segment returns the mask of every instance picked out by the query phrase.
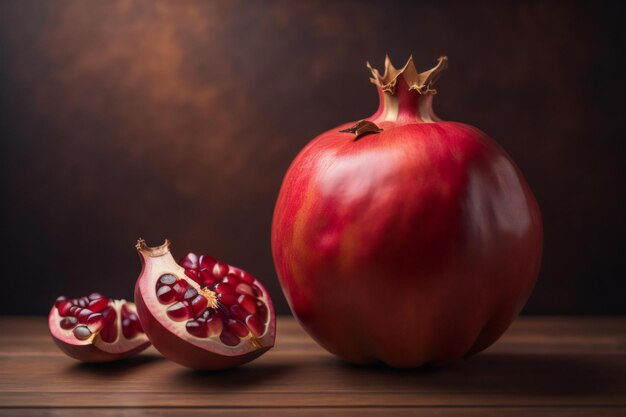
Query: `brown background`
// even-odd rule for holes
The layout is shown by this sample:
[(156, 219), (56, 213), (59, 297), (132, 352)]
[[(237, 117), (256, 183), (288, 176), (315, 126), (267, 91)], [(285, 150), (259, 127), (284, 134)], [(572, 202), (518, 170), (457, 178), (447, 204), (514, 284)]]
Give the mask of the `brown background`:
[(380, 68), (387, 51), (399, 66), (412, 52), (419, 68), (429, 68), (441, 53), (450, 56), (450, 68), (441, 79), (434, 109), (445, 119), (462, 121), (482, 128), (502, 144), (522, 168), (542, 207), (545, 225), (544, 260), (539, 283), (525, 311), (533, 313), (626, 313), (624, 298), (625, 177), (624, 173), (625, 19), (624, 7), (616, 3), (524, 2), (454, 2), (187, 1), (153, 2), (13, 1), (0, 2), (2, 169), (1, 173), (3, 269), (0, 313), (45, 313), (58, 294), (78, 295), (98, 290), (117, 297), (130, 297), (140, 267), (132, 246), (139, 235), (154, 243), (170, 237), (177, 257), (190, 250), (206, 252), (247, 269), (267, 283), (281, 312), (288, 311), (274, 272), (269, 243), (272, 209), (283, 175), (293, 157), (313, 136), (342, 122), (363, 118), (376, 110), (376, 94), (364, 65), (367, 59)]

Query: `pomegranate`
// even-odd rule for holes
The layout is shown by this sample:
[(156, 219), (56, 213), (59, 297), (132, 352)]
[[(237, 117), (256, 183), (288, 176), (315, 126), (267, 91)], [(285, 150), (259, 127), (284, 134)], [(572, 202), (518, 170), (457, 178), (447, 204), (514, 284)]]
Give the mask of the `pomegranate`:
[(272, 303), (268, 293), (259, 281), (246, 272), (206, 255), (199, 256), (190, 252), (177, 265), (169, 249), (169, 240), (159, 247), (148, 247), (142, 238), (136, 244), (143, 267), (135, 289), (135, 298), (141, 323), (154, 347), (169, 359), (188, 367), (199, 369), (221, 369), (233, 367), (251, 361), (273, 347), (275, 336), (275, 317)]
[(94, 293), (88, 296), (72, 299), (62, 296), (58, 297), (49, 314), (48, 321), (49, 328), (55, 342), (68, 356), (85, 362), (105, 362), (124, 358), (135, 354), (147, 348), (150, 344), (142, 328), (136, 313), (136, 309), (134, 304), (125, 300), (111, 300), (98, 293)]
[(285, 176), (275, 208), (272, 229), (272, 248), (276, 269), (292, 311), (315, 340), (331, 352), (348, 361), (359, 363), (383, 362), (394, 367), (412, 368), (427, 363), (443, 364), (485, 349), (496, 341), (523, 307), (533, 288), (539, 270), (542, 247), (542, 222), (537, 202), (520, 171), (505, 151), (483, 132), (472, 126), (440, 120), (432, 110), (433, 85), (448, 62), (445, 56), (429, 71), (418, 73), (411, 57), (403, 68), (395, 68), (387, 57), (383, 76), (368, 64), (381, 101), (377, 112), (369, 118), (339, 126), (315, 138), (296, 157)]

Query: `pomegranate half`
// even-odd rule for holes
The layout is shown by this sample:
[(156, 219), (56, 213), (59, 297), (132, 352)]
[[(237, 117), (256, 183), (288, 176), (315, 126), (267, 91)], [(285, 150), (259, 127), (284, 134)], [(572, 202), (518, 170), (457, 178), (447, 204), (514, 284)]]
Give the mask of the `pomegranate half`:
[(177, 264), (171, 254), (169, 240), (159, 247), (148, 247), (142, 238), (136, 244), (143, 266), (135, 290), (135, 298), (141, 323), (154, 347), (166, 357), (182, 365), (197, 369), (221, 369), (233, 367), (251, 361), (273, 347), (275, 338), (275, 319), (273, 305), (268, 293), (259, 281), (244, 271), (205, 255), (200, 256), (190, 253)]
[(98, 293), (94, 293), (86, 297), (71, 299), (62, 296), (57, 299), (49, 314), (48, 321), (49, 329), (57, 345), (70, 357), (87, 362), (103, 362), (116, 360), (131, 356), (147, 348), (150, 344), (142, 328), (136, 313), (136, 309), (134, 304), (125, 300), (111, 300)]
[(272, 229), (272, 248), (277, 273), (292, 310), (306, 329), (323, 347), (344, 359), (358, 363), (384, 362), (395, 367), (415, 367), (427, 363), (446, 363), (487, 348), (498, 339), (525, 304), (538, 276), (542, 249), (542, 223), (539, 208), (531, 190), (516, 164), (492, 138), (473, 126), (440, 120), (432, 110), (433, 84), (447, 64), (447, 57), (441, 57), (435, 68), (418, 74), (411, 58), (403, 68), (395, 68), (387, 57), (384, 75), (369, 67), (381, 101), (377, 113), (364, 120), (344, 124), (319, 135), (300, 152), (286, 173), (275, 208)]

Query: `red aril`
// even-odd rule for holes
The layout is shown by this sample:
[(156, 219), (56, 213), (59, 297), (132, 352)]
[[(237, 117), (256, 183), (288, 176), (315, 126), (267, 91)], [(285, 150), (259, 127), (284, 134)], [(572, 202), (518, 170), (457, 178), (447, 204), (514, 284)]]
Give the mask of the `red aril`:
[(233, 367), (251, 361), (273, 347), (275, 338), (275, 318), (272, 302), (269, 295), (260, 282), (246, 272), (208, 256), (198, 256), (190, 252), (177, 265), (169, 249), (169, 240), (159, 247), (148, 247), (141, 238), (136, 245), (143, 267), (135, 288), (135, 298), (141, 323), (154, 347), (167, 358), (185, 366), (198, 369), (221, 369)]
[(411, 58), (403, 68), (395, 69), (387, 58), (383, 75), (372, 69), (372, 82), (377, 86), (380, 102), (377, 113), (363, 121), (347, 123), (318, 136), (301, 151), (286, 173), (274, 212), (272, 231), (272, 247), (277, 273), (292, 310), (307, 331), (327, 350), (351, 362), (362, 363), (381, 361), (396, 367), (415, 367), (425, 363), (445, 363), (482, 350), (495, 342), (522, 308), (532, 290), (539, 270), (542, 247), (542, 221), (534, 195), (513, 160), (487, 135), (473, 126), (440, 120), (432, 111), (433, 84), (448, 62), (443, 56), (435, 68), (419, 74)]
[(142, 328), (136, 313), (135, 305), (125, 300), (111, 300), (100, 294), (94, 293), (86, 297), (81, 297), (72, 299), (62, 296), (57, 299), (49, 314), (48, 321), (49, 329), (57, 345), (70, 357), (87, 362), (105, 362), (124, 358), (135, 354), (147, 348), (150, 344)]

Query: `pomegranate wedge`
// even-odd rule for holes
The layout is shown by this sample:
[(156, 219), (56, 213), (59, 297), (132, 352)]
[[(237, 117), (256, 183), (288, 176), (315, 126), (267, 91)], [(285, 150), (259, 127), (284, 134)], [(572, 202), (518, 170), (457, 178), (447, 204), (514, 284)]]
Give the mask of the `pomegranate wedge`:
[(218, 261), (209, 256), (200, 256), (190, 253), (177, 264), (171, 254), (169, 240), (159, 247), (148, 247), (142, 238), (136, 244), (143, 267), (135, 288), (135, 298), (141, 323), (148, 337), (156, 349), (169, 359), (185, 366), (197, 369), (221, 369), (233, 367), (251, 361), (273, 347), (275, 336), (275, 320), (272, 302), (265, 288), (252, 276), (240, 269)]
[(49, 314), (48, 321), (49, 328), (55, 342), (67, 355), (75, 359), (87, 362), (104, 362), (116, 360), (131, 356), (147, 348), (150, 344), (142, 328), (136, 313), (136, 309), (134, 304), (125, 300), (111, 300), (98, 293), (94, 293), (86, 297), (71, 299), (62, 296), (57, 299)]

